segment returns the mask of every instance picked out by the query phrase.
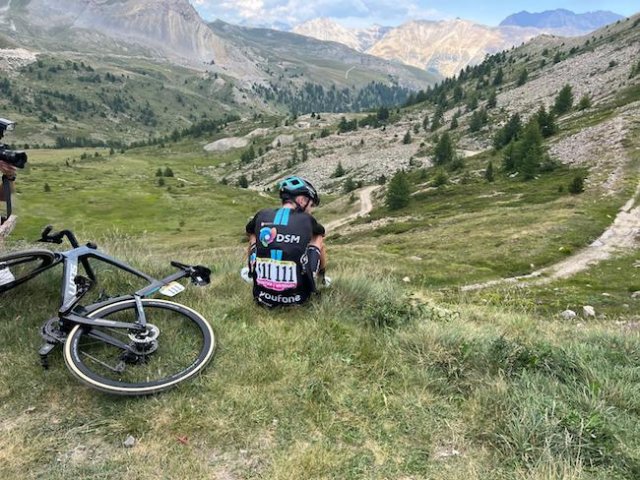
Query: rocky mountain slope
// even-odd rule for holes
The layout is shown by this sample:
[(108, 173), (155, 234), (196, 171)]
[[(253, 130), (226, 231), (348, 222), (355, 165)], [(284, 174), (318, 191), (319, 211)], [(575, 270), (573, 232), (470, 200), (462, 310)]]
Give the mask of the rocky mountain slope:
[(247, 56), (251, 58), (262, 71), (268, 72), (268, 80), (272, 82), (280, 76), (295, 84), (308, 81), (329, 86), (351, 86), (354, 82), (361, 85), (372, 80), (388, 82), (415, 89), (434, 83), (440, 79), (438, 75), (391, 60), (387, 60), (371, 55), (360, 53), (339, 43), (321, 41), (297, 34), (266, 29), (241, 27), (217, 21), (208, 25), (218, 37), (235, 46)]
[(305, 22), (294, 27), (292, 32), (325, 41), (338, 42), (360, 52), (365, 52), (386, 35), (392, 28), (377, 25), (364, 29), (352, 29), (344, 27), (334, 20), (327, 18), (319, 18)]
[[(434, 130), (424, 128), (424, 118), (433, 119), (437, 106), (427, 101), (409, 109), (382, 128), (366, 127), (337, 135), (334, 130), (340, 116), (323, 115), (320, 119), (307, 116), (299, 118), (297, 123), (277, 130), (272, 134), (280, 135), (273, 143), (273, 149), (267, 152), (256, 162), (230, 174), (230, 180), (244, 174), (256, 180), (250, 186), (260, 189), (270, 186), (284, 172), (304, 175), (317, 182), (324, 191), (341, 190), (347, 178), (366, 183), (374, 182), (382, 175), (389, 176), (398, 170), (432, 165), (433, 151), (438, 135), (448, 131), (454, 138), (458, 153), (462, 157), (491, 149), (494, 135), (514, 113), (519, 113), (525, 121), (542, 106), (550, 111), (559, 92), (566, 84), (572, 87), (575, 106), (582, 97), (588, 97), (592, 106), (561, 117), (562, 133), (551, 138), (547, 145), (550, 155), (563, 164), (585, 166), (591, 170), (589, 182), (606, 192), (618, 191), (624, 183), (624, 172), (630, 161), (625, 151), (625, 139), (639, 127), (640, 108), (640, 16), (606, 27), (586, 37), (570, 39), (548, 36), (538, 37), (523, 46), (496, 57), (487, 66), (488, 72), (460, 82), (464, 96), (457, 101), (448, 93), (441, 127)], [(486, 108), (486, 99), (495, 88), (497, 107), (488, 111), (488, 122), (479, 132), (470, 132), (469, 123), (476, 110), (465, 106), (471, 97), (480, 98), (480, 107)], [(299, 158), (301, 144), (306, 144), (309, 160), (291, 165), (295, 149)], [(492, 85), (499, 64), (506, 79), (498, 86)], [(524, 68), (529, 71), (527, 80), (519, 85), (518, 78)], [(340, 163), (347, 174), (339, 178), (333, 176)], [(219, 168), (213, 174), (221, 177), (230, 173), (228, 168)], [(455, 114), (460, 125), (453, 130), (450, 122)], [(409, 144), (402, 141), (408, 131), (413, 137)], [(335, 132), (330, 135), (317, 135), (323, 129)]]
[(409, 65), (440, 73), (446, 77), (454, 75), (467, 66), (480, 63), (487, 54), (492, 54), (522, 43), (539, 34), (539, 30), (520, 28), (491, 28), (461, 19), (437, 22), (421, 21), (409, 22), (391, 31), (367, 52), (373, 55), (389, 59), (397, 59)]
[[(23, 44), (41, 50), (69, 49), (79, 51), (109, 51), (114, 39), (121, 48), (121, 53), (128, 51), (127, 45), (135, 45), (149, 56), (166, 56), (179, 63), (197, 67), (214, 62), (225, 65), (236, 76), (258, 74), (252, 61), (241, 54), (238, 49), (219, 38), (212, 32), (187, 0), (31, 0), (27, 2), (10, 2), (2, 20), (12, 25), (11, 35)], [(103, 36), (111, 40), (104, 45)]]

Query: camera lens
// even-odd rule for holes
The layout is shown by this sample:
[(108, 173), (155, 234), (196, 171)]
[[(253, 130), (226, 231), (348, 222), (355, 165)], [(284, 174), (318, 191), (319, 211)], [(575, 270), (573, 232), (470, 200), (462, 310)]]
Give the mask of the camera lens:
[(14, 166), (19, 169), (23, 169), (27, 162), (27, 155), (25, 151), (0, 150), (0, 160), (1, 160)]

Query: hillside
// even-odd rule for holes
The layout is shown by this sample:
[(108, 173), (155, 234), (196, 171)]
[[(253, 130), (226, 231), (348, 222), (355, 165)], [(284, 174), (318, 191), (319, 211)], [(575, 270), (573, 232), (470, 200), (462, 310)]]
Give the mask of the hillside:
[(359, 111), (383, 104), (391, 106), (403, 104), (412, 92), (433, 84), (439, 77), (414, 68), (362, 54), (343, 46), (270, 30), (240, 28), (218, 22), (206, 25), (186, 0), (155, 2), (140, 0), (105, 2), (94, 0), (66, 0), (62, 2), (33, 0), (28, 2), (8, 2), (0, 12), (0, 24), (8, 27), (0, 40), (0, 79), (3, 94), (0, 103), (4, 115), (19, 120), (23, 126), (14, 138), (14, 143), (39, 146), (104, 145), (120, 148), (145, 141), (162, 142), (165, 137), (180, 135), (184, 131), (217, 131), (214, 123), (237, 117), (266, 117), (287, 112), (336, 111)]

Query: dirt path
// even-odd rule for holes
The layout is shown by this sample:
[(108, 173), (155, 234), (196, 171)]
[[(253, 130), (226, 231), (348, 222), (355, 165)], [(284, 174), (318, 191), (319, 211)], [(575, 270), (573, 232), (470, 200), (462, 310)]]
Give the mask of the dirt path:
[(325, 225), (325, 228), (330, 232), (334, 231), (354, 220), (371, 212), (373, 208), (372, 200), (371, 196), (374, 191), (380, 188), (379, 186), (370, 186), (363, 189), (358, 193), (360, 201), (360, 209), (356, 212), (345, 217), (340, 218), (330, 222)]
[(537, 285), (545, 284), (557, 279), (566, 278), (585, 270), (598, 263), (609, 258), (617, 251), (636, 247), (640, 238), (640, 184), (634, 196), (622, 207), (611, 226), (597, 239), (586, 248), (555, 264), (533, 272), (527, 275), (495, 280), (461, 287), (461, 291), (473, 291), (504, 284)]

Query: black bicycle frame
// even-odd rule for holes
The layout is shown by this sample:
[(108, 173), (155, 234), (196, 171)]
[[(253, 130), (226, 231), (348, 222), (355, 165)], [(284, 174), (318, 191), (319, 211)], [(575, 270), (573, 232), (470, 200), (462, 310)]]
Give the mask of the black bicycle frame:
[[(58, 311), (58, 318), (64, 322), (89, 326), (118, 328), (143, 331), (147, 325), (141, 300), (155, 293), (167, 284), (190, 275), (190, 273), (184, 269), (159, 280), (152, 277), (110, 256), (96, 250), (95, 246), (79, 246), (66, 252), (55, 252), (55, 259), (52, 264), (41, 270), (38, 274), (50, 269), (63, 262), (63, 277), (61, 289), (61, 305)], [(137, 323), (128, 323), (96, 318), (88, 318), (73, 311), (84, 295), (90, 288), (90, 284), (83, 284), (78, 273), (81, 264), (92, 283), (98, 282), (89, 262), (91, 258), (125, 271), (148, 282), (149, 285), (137, 291), (132, 295), (127, 295), (119, 298), (126, 299), (134, 298), (137, 308)], [(131, 348), (129, 346), (103, 333), (95, 330), (91, 333), (101, 340), (127, 350)], [(71, 243), (76, 247), (77, 241), (70, 231), (68, 236)], [(110, 299), (102, 304), (111, 303), (118, 299)], [(174, 266), (180, 265), (173, 262)]]

